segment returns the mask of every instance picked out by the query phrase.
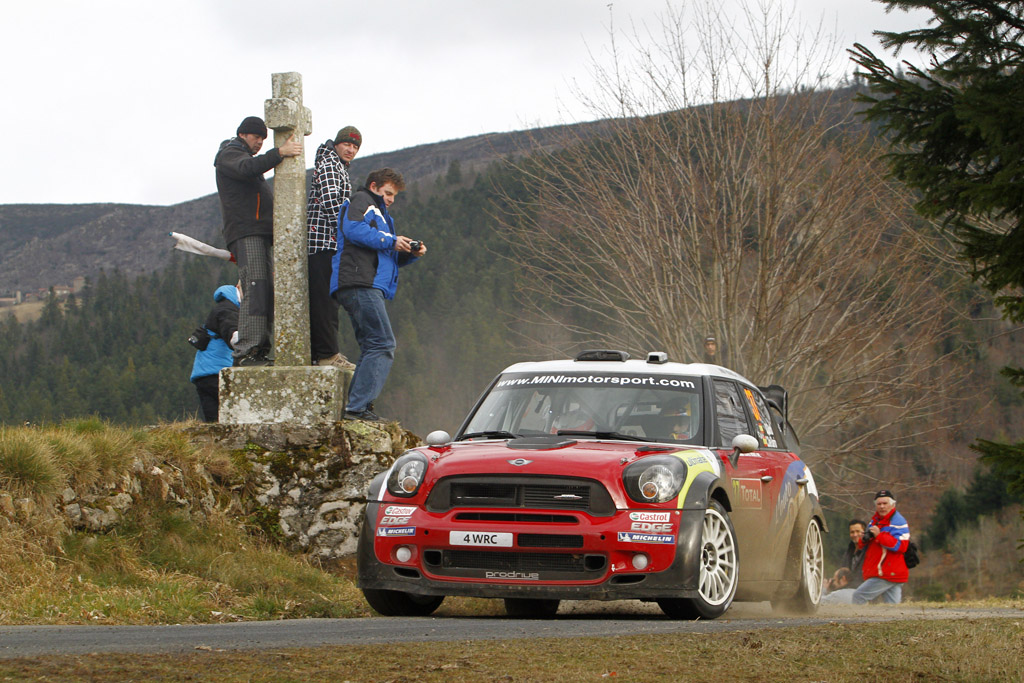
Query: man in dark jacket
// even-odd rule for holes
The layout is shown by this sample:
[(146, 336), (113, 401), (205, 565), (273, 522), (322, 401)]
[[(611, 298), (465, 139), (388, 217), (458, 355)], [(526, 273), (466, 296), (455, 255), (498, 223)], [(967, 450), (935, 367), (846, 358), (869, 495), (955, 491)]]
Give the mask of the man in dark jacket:
[(349, 165), (358, 152), (362, 139), (360, 132), (354, 126), (346, 126), (339, 130), (334, 140), (327, 140), (317, 149), (311, 186), (307, 203), (309, 299), (311, 358), (314, 364), (335, 366), (352, 371), (355, 367), (340, 351), (338, 338), (339, 304), (330, 295), (332, 261), (336, 250), (337, 219), (342, 203), (351, 197), (351, 185), (348, 172)]
[(279, 148), (275, 148), (260, 156), (254, 156), (261, 148), (268, 132), (262, 119), (251, 116), (244, 119), (237, 129), (237, 137), (223, 141), (215, 158), (216, 180), (221, 206), (224, 238), (228, 249), (234, 256), (238, 266), (243, 295), (238, 328), (239, 338), (233, 354), (235, 366), (269, 365), (270, 338), (273, 304), (271, 250), (273, 235), (273, 195), (263, 175), (287, 157), (302, 154), (302, 143), (293, 136)]
[(426, 245), (395, 234), (394, 223), (388, 211), (398, 193), (405, 188), (402, 176), (391, 168), (384, 168), (369, 173), (365, 186), (342, 204), (338, 219), (337, 248), (332, 265), (331, 294), (348, 312), (361, 353), (352, 378), (344, 419), (383, 421), (372, 409), (372, 402), (380, 394), (393, 362), (396, 343), (384, 302), (393, 299), (397, 290), (398, 268), (414, 261), (426, 253)]
[(209, 337), (206, 347), (196, 352), (190, 379), (195, 386), (199, 397), (203, 418), (207, 422), (217, 422), (219, 418), (219, 370), (233, 365), (231, 340), (237, 329), (240, 298), (238, 290), (235, 286), (225, 285), (216, 289), (213, 297), (215, 302), (206, 319), (204, 325)]
[(865, 549), (858, 547), (867, 526), (862, 520), (852, 519), (848, 523), (850, 541), (844, 555), (840, 566), (829, 580), (824, 583), (827, 594), (822, 597), (822, 604), (852, 604), (852, 600), (855, 590), (862, 582), (862, 567)]

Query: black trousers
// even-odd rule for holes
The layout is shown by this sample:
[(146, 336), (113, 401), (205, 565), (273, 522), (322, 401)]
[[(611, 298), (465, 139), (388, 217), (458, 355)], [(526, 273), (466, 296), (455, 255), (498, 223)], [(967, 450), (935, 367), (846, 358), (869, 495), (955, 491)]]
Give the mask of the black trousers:
[(308, 256), (309, 300), (311, 355), (311, 360), (321, 360), (339, 353), (338, 329), (339, 321), (339, 305), (330, 295), (330, 283), (334, 251), (322, 251)]
[(219, 374), (201, 377), (197, 377), (193, 382), (196, 388), (199, 397), (203, 419), (206, 422), (218, 422), (219, 418)]

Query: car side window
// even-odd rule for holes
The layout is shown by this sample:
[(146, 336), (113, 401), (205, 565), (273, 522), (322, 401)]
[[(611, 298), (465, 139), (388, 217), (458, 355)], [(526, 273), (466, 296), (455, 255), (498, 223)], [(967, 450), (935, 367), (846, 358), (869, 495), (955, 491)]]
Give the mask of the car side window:
[(779, 448), (776, 430), (767, 405), (760, 393), (748, 387), (742, 387), (754, 420), (755, 434), (762, 448)]
[(714, 380), (715, 400), (717, 418), (720, 436), (720, 447), (730, 447), (734, 437), (740, 434), (748, 433), (748, 427), (743, 406), (736, 386), (731, 382), (720, 380)]

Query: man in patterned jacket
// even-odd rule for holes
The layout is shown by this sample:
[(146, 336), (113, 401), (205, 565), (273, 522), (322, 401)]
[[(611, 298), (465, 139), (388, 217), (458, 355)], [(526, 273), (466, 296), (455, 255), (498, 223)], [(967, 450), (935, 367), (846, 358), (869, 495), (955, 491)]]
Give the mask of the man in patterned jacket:
[(895, 508), (897, 502), (889, 490), (882, 490), (875, 494), (875, 513), (857, 546), (865, 549), (862, 570), (864, 581), (852, 596), (852, 604), (864, 604), (879, 596), (887, 603), (896, 604), (901, 602), (903, 584), (907, 582), (909, 574), (904, 556), (910, 541), (909, 524)]
[(309, 297), (311, 356), (313, 364), (332, 365), (351, 371), (356, 366), (340, 353), (338, 337), (339, 305), (330, 295), (330, 285), (332, 262), (336, 247), (336, 230), (339, 207), (351, 196), (351, 185), (347, 168), (358, 152), (362, 141), (360, 132), (354, 126), (347, 126), (339, 130), (334, 140), (328, 140), (321, 144), (316, 153), (313, 176), (307, 204)]

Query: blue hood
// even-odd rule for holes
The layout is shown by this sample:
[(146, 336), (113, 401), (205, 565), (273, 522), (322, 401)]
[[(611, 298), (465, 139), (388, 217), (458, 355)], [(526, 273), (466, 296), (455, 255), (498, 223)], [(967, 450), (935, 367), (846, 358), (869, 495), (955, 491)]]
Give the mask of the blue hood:
[(214, 299), (216, 303), (224, 299), (227, 299), (237, 306), (239, 306), (239, 300), (238, 293), (235, 286), (231, 285), (224, 285), (217, 288), (214, 293)]

